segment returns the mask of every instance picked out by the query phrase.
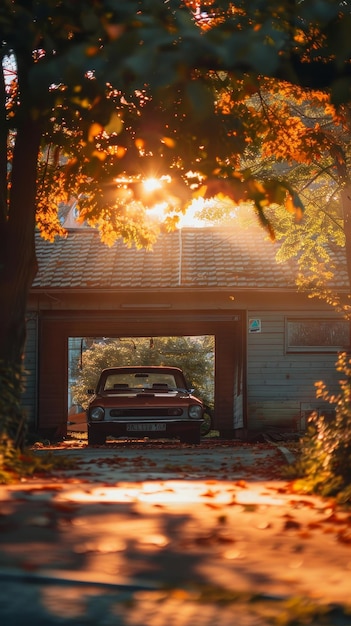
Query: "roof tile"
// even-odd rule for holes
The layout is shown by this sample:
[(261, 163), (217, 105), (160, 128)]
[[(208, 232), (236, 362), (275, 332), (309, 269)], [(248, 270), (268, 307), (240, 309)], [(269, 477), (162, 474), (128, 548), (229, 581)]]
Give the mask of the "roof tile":
[[(160, 235), (152, 250), (138, 249), (134, 246), (128, 248), (120, 239), (110, 248), (100, 242), (99, 233), (92, 229), (70, 230), (66, 238), (59, 238), (53, 243), (43, 240), (38, 234), (36, 244), (39, 270), (33, 284), (33, 289), (93, 289), (108, 290), (112, 289), (167, 288), (248, 288), (252, 289), (283, 288), (295, 288), (295, 262), (279, 263), (274, 259), (279, 245), (270, 241), (261, 227), (250, 225), (248, 229), (222, 227), (188, 228)], [(334, 288), (346, 288), (348, 284), (344, 250), (339, 248), (333, 252), (337, 266), (334, 281)]]

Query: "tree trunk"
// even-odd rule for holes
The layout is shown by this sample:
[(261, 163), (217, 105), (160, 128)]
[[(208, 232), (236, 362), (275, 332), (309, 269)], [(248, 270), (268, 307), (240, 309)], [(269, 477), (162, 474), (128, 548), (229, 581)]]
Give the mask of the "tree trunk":
[[(351, 292), (351, 185), (349, 182), (343, 189), (341, 193), (341, 197), (343, 213), (344, 223), (345, 245), (345, 249), (347, 270), (349, 286), (349, 295)], [(349, 345), (347, 351), (351, 356), (351, 316), (349, 313), (348, 317), (349, 321), (350, 335)], [(350, 306), (350, 301), (348, 300), (346, 305)]]
[(37, 164), (41, 133), (39, 125), (31, 119), (25, 119), (18, 128), (13, 153), (11, 176), (11, 186), (7, 213), (2, 218), (0, 224), (0, 290), (2, 303), (0, 309), (0, 440), (12, 441), (17, 445), (22, 442), (25, 419), (21, 405), (21, 395), (23, 387), (23, 362), (26, 332), (26, 316), (27, 296), (36, 272), (35, 239), (35, 221)]
[(347, 269), (349, 281), (349, 286), (351, 286), (351, 182), (344, 187), (341, 193), (342, 204), (344, 221), (345, 243), (346, 260), (347, 264)]

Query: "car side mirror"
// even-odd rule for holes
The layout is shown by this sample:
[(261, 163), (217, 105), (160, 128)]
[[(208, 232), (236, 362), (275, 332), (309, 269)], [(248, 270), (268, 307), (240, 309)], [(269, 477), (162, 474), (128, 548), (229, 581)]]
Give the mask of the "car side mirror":
[(95, 392), (95, 390), (90, 388), (91, 389), (87, 389), (87, 394), (89, 395), (93, 395)]

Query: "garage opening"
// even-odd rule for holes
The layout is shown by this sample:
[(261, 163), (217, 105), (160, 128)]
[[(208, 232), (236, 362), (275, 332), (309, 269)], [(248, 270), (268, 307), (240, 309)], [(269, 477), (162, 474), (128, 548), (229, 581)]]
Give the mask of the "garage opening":
[(88, 390), (95, 388), (102, 369), (113, 366), (140, 365), (165, 365), (178, 367), (182, 369), (190, 387), (194, 389), (194, 394), (203, 400), (206, 405), (213, 409), (215, 390), (215, 335), (200, 335), (199, 336), (107, 337), (68, 337), (68, 409), (67, 428), (68, 432), (84, 432), (86, 428), (86, 418), (85, 411), (89, 398)]

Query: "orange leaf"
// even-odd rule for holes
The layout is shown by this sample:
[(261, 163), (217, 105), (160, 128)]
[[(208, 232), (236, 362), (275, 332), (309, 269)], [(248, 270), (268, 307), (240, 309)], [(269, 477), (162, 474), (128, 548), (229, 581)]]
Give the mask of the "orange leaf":
[(351, 544), (351, 532), (349, 529), (345, 529), (338, 533), (337, 538), (339, 542), (347, 544)]
[(235, 485), (242, 488), (247, 488), (247, 484), (245, 480), (239, 480), (235, 482)]
[(90, 126), (88, 136), (88, 141), (90, 142), (94, 141), (95, 137), (99, 135), (99, 134), (103, 132), (103, 127), (99, 124), (95, 122)]
[(202, 494), (200, 494), (204, 497), (215, 497), (215, 492), (209, 489), (208, 491)]

